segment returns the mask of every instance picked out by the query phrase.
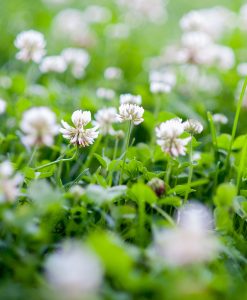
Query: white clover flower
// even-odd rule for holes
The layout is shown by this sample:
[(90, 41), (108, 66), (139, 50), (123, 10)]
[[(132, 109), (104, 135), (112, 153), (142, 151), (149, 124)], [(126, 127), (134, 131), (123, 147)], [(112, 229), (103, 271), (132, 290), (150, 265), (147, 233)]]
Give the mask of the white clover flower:
[(34, 107), (24, 112), (21, 123), (20, 127), (24, 134), (25, 134), (22, 138), (22, 142), (27, 146), (40, 146), (44, 145), (48, 146), (52, 146), (54, 141), (54, 137), (58, 132), (59, 127), (56, 123), (56, 116), (49, 108), (45, 107)]
[(117, 114), (117, 118), (119, 122), (123, 122), (128, 120), (133, 122), (134, 125), (138, 125), (144, 121), (143, 117), (144, 111), (144, 110), (142, 107), (135, 104), (121, 104), (119, 108), (119, 114)]
[(91, 122), (91, 112), (87, 111), (82, 112), (81, 110), (77, 110), (72, 114), (72, 118), (71, 118), (74, 125), (74, 127), (70, 126), (67, 122), (63, 121), (64, 120), (61, 121), (63, 128), (59, 129), (65, 139), (69, 139), (71, 144), (77, 145), (81, 147), (85, 147), (90, 145), (94, 143), (94, 141), (98, 136), (99, 132), (97, 127), (89, 128), (91, 129), (86, 129), (85, 126)]
[(56, 294), (59, 294), (62, 299), (69, 300), (87, 299), (97, 294), (98, 289), (99, 289), (103, 279), (103, 271), (99, 260), (93, 252), (84, 246), (81, 246), (79, 242), (71, 241), (67, 241), (55, 252), (49, 255), (45, 263), (45, 270), (46, 278)]
[(152, 71), (149, 76), (150, 84), (150, 91), (155, 94), (162, 93), (170, 93), (173, 87), (175, 86), (176, 82), (176, 78), (175, 74), (169, 71)]
[(244, 30), (245, 32), (247, 29), (247, 4), (245, 4), (241, 7), (240, 11), (239, 22), (240, 29)]
[(156, 127), (155, 131), (156, 131), (157, 144), (161, 147), (162, 151), (176, 157), (180, 155), (185, 155), (186, 153), (186, 147), (185, 147), (189, 142), (191, 139), (190, 137), (181, 139), (180, 136), (184, 131), (184, 126), (181, 119), (177, 118), (176, 118), (169, 120), (160, 124), (160, 126)]
[(151, 93), (156, 94), (162, 94), (162, 93), (166, 94), (171, 92), (171, 86), (163, 82), (153, 81), (150, 84), (150, 89)]
[(235, 56), (233, 50), (229, 47), (224, 46), (216, 44), (212, 44), (206, 49), (207, 48), (202, 49), (200, 53), (198, 53), (197, 59), (197, 63), (209, 66), (215, 66), (222, 70), (228, 70), (232, 68), (234, 66), (235, 62)]
[(163, 70), (165, 71), (151, 71), (149, 77), (149, 81), (152, 82), (161, 82), (165, 83), (171, 87), (172, 89), (175, 86), (176, 82), (176, 76), (172, 71), (168, 70)]
[(11, 202), (11, 203), (16, 199), (19, 194), (19, 187), (23, 180), (22, 176), (19, 174), (14, 174), (14, 171), (10, 162), (9, 161), (5, 161), (0, 164), (0, 203), (5, 202)]
[(71, 67), (71, 71), (74, 77), (76, 78), (80, 78), (84, 76), (85, 70), (88, 65), (90, 61), (90, 57), (87, 51), (82, 49), (76, 48), (68, 48), (63, 50), (61, 55), (64, 59), (67, 65)]
[(183, 51), (187, 61), (190, 62), (198, 63), (198, 56), (200, 55), (201, 51), (207, 49), (207, 47), (209, 47), (212, 42), (209, 36), (206, 34), (202, 32), (187, 32), (183, 34), (181, 42), (182, 42), (182, 47), (183, 47), (181, 51)]
[(113, 100), (115, 98), (116, 94), (114, 90), (106, 88), (101, 87), (96, 90), (96, 94), (98, 98), (103, 99), (109, 101)]
[(91, 5), (87, 7), (86, 8), (83, 13), (85, 21), (88, 23), (104, 23), (110, 21), (112, 15), (110, 10), (103, 6), (95, 5)]
[(95, 37), (91, 31), (85, 19), (84, 12), (76, 9), (67, 8), (61, 11), (58, 14), (54, 19), (53, 24), (53, 33), (55, 39), (66, 39), (74, 43), (78, 46), (85, 47), (92, 46), (95, 42)]
[(61, 56), (46, 56), (42, 61), (39, 68), (42, 73), (46, 73), (50, 72), (61, 73), (65, 72), (67, 65), (65, 59)]
[(240, 76), (247, 76), (247, 63), (240, 63), (237, 67), (237, 71)]
[(147, 21), (155, 23), (163, 22), (166, 18), (166, 1), (160, 0), (151, 0), (153, 1), (147, 0), (118, 0), (117, 3), (122, 6), (126, 7), (128, 9), (127, 14), (127, 21), (131, 20), (140, 21)]
[(7, 104), (6, 105), (6, 101), (2, 99), (0, 99), (0, 115), (4, 113), (5, 113)]
[(107, 67), (109, 68), (105, 69), (104, 74), (105, 79), (110, 80), (116, 80), (121, 78), (122, 76), (122, 70), (120, 68), (114, 67)]
[(19, 33), (17, 36), (14, 43), (15, 47), (21, 50), (17, 53), (16, 57), (17, 59), (25, 62), (32, 61), (36, 63), (39, 63), (46, 52), (45, 50), (46, 44), (43, 34), (37, 31), (33, 30), (30, 30)]
[(124, 23), (119, 23), (112, 25), (108, 25), (106, 28), (106, 33), (110, 38), (117, 39), (126, 39), (128, 38), (130, 34), (130, 30), (129, 26)]
[(120, 104), (132, 104), (141, 105), (142, 101), (142, 97), (139, 95), (126, 94), (122, 94), (121, 96), (120, 94)]
[(104, 108), (98, 111), (95, 115), (95, 120), (97, 120), (92, 123), (99, 128), (100, 132), (102, 135), (106, 135), (109, 134), (114, 135), (115, 132), (112, 126), (112, 124), (117, 122), (117, 112), (116, 108), (112, 107), (108, 107), (110, 108)]
[(220, 114), (220, 113), (218, 114), (214, 114), (213, 117), (213, 121), (216, 123), (226, 124), (228, 123), (228, 119), (224, 114)]
[(218, 241), (212, 230), (213, 220), (210, 212), (201, 204), (189, 204), (179, 210), (177, 225), (175, 228), (169, 229), (156, 233), (154, 245), (155, 253), (159, 255), (161, 259), (163, 259), (165, 263), (171, 266), (181, 266), (202, 263), (211, 261), (216, 257), (220, 249), (220, 246)]
[(197, 120), (193, 119), (189, 119), (183, 123), (184, 127), (184, 130), (192, 134), (200, 134), (203, 130), (203, 125)]
[(185, 31), (195, 31), (204, 32), (214, 39), (214, 40), (220, 38), (224, 32), (228, 29), (230, 29), (236, 25), (236, 18), (235, 14), (231, 11), (224, 7), (217, 6), (212, 8), (207, 9), (195, 10), (191, 11), (182, 17), (180, 24), (181, 28)]

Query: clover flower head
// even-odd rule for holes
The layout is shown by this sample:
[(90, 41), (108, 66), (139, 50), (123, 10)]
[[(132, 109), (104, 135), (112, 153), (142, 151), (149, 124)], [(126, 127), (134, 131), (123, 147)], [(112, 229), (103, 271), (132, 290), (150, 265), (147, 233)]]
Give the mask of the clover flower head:
[(91, 122), (91, 112), (87, 111), (84, 111), (78, 110), (73, 113), (71, 118), (74, 125), (74, 127), (71, 126), (66, 122), (62, 120), (61, 122), (63, 127), (60, 130), (64, 138), (70, 140), (70, 143), (81, 147), (85, 147), (90, 145), (94, 143), (94, 141), (98, 136), (99, 132), (97, 131), (99, 127), (95, 127), (87, 129), (84, 127), (87, 125)]
[(217, 255), (220, 249), (220, 244), (213, 231), (213, 219), (211, 213), (203, 205), (195, 203), (188, 204), (179, 210), (178, 215), (177, 223), (176, 227), (158, 232), (156, 233), (154, 245), (155, 253), (168, 265), (175, 267), (204, 263), (213, 260)]
[(98, 98), (103, 99), (107, 101), (110, 101), (114, 99), (116, 95), (115, 91), (111, 89), (101, 87), (96, 90), (96, 94)]
[(105, 79), (112, 80), (114, 80), (121, 79), (122, 75), (122, 70), (120, 68), (114, 67), (109, 67), (105, 69), (104, 74)]
[(94, 125), (98, 127), (102, 135), (103, 134), (104, 135), (109, 134), (114, 135), (114, 131), (115, 132), (112, 126), (113, 124), (117, 122), (117, 112), (116, 108), (112, 107), (108, 107), (110, 108), (104, 108), (98, 111), (95, 115), (95, 120), (97, 120), (93, 122)]
[(17, 53), (16, 58), (21, 61), (26, 62), (32, 61), (36, 63), (39, 63), (46, 52), (45, 50), (46, 44), (43, 34), (37, 31), (33, 30), (27, 30), (29, 31), (24, 31), (18, 34), (16, 38), (14, 44), (17, 49), (21, 50)]
[(14, 171), (12, 166), (10, 162), (9, 161), (5, 161), (0, 164), (0, 203), (3, 202), (11, 202), (11, 203), (16, 199), (20, 192), (20, 188), (19, 187), (23, 180), (23, 177), (19, 174), (14, 174)]
[(96, 294), (102, 282), (103, 272), (100, 262), (97, 256), (88, 248), (75, 241), (65, 241), (58, 250), (48, 256), (45, 263), (45, 274), (49, 284), (54, 290), (57, 293), (64, 299), (71, 299), (75, 300), (89, 298)]
[(2, 99), (0, 99), (0, 115), (4, 113), (5, 113), (7, 104), (6, 105), (6, 101)]
[(119, 108), (119, 114), (117, 114), (117, 118), (119, 122), (130, 121), (132, 121), (134, 125), (138, 125), (144, 121), (143, 117), (144, 111), (144, 110), (142, 107), (135, 104), (121, 104)]
[(213, 120), (215, 123), (226, 124), (228, 123), (228, 119), (224, 114), (220, 114), (221, 113), (217, 114), (214, 114), (213, 116)]
[(61, 56), (46, 56), (42, 61), (40, 65), (40, 71), (43, 73), (53, 72), (56, 73), (62, 73), (66, 71), (67, 65), (65, 59)]
[(142, 101), (142, 97), (139, 95), (134, 95), (127, 93), (129, 94), (124, 94), (120, 95), (120, 104), (132, 104), (141, 105)]
[(192, 134), (200, 134), (203, 130), (203, 125), (197, 120), (193, 119), (189, 119), (183, 123), (184, 127), (184, 130)]
[(90, 57), (87, 51), (83, 49), (75, 48), (68, 48), (63, 50), (61, 55), (64, 59), (67, 65), (71, 67), (71, 69), (72, 75), (76, 78), (80, 78), (84, 76), (85, 70), (88, 65), (90, 61)]
[(176, 118), (169, 120), (160, 124), (161, 125), (155, 128), (156, 132), (157, 144), (161, 147), (162, 151), (171, 155), (175, 157), (182, 155), (182, 156), (186, 154), (186, 146), (189, 142), (191, 139), (190, 137), (186, 138), (180, 138), (180, 137), (184, 131), (184, 126), (181, 119), (177, 118)]
[(20, 127), (24, 134), (22, 138), (22, 142), (27, 146), (41, 146), (43, 145), (48, 146), (52, 146), (54, 141), (54, 136), (59, 132), (59, 128), (56, 122), (56, 116), (49, 108), (45, 107), (34, 107), (24, 112), (21, 123)]

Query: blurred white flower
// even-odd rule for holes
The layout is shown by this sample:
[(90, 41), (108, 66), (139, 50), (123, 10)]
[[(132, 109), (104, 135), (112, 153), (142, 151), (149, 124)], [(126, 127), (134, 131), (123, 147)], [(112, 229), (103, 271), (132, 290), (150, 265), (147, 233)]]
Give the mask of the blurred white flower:
[(186, 146), (192, 138), (179, 138), (184, 131), (184, 126), (181, 119), (177, 118), (173, 118), (175, 119), (172, 119), (162, 123), (155, 129), (156, 133), (157, 143), (165, 153), (167, 153), (175, 157), (186, 154)]
[(117, 122), (117, 112), (116, 108), (112, 107), (108, 107), (110, 108), (105, 108), (98, 110), (98, 111), (95, 115), (95, 120), (97, 121), (93, 121), (93, 124), (97, 127), (98, 127), (100, 132), (102, 135), (106, 135), (109, 134), (114, 135), (114, 131), (115, 132), (112, 126), (112, 124)]
[(142, 97), (139, 95), (126, 94), (122, 94), (121, 96), (120, 94), (120, 104), (132, 104), (141, 105), (142, 101)]
[(0, 115), (4, 113), (5, 113), (7, 105), (6, 101), (2, 99), (0, 99)]
[(166, 1), (162, 0), (151, 0), (153, 1), (147, 0), (118, 0), (117, 3), (122, 6), (126, 7), (128, 9), (127, 20), (144, 21), (149, 21), (155, 23), (162, 22), (167, 19), (166, 18)]
[(5, 161), (0, 164), (0, 203), (5, 202), (12, 202), (16, 199), (19, 194), (19, 185), (22, 183), (23, 179), (21, 175), (19, 174), (14, 174), (14, 171), (10, 162), (9, 161)]
[(45, 4), (50, 5), (61, 5), (68, 4), (72, 1), (70, 0), (42, 0)]
[(121, 78), (122, 76), (122, 70), (120, 68), (114, 67), (109, 67), (105, 69), (104, 74), (105, 79), (110, 80), (116, 80)]
[(213, 121), (216, 123), (227, 124), (228, 122), (228, 118), (223, 114), (217, 113), (219, 114), (214, 114), (213, 117)]
[(16, 38), (14, 43), (16, 48), (20, 50), (15, 57), (19, 60), (26, 62), (30, 61), (34, 61), (35, 63), (39, 63), (46, 52), (45, 50), (46, 44), (43, 34), (37, 31), (33, 30), (27, 30), (29, 31), (24, 31), (18, 34)]
[(34, 107), (24, 112), (20, 126), (21, 129), (25, 135), (22, 138), (22, 142), (27, 146), (40, 146), (44, 145), (48, 146), (52, 146), (54, 141), (54, 137), (58, 132), (59, 128), (56, 122), (56, 116), (49, 108), (45, 107)]
[(231, 11), (224, 7), (216, 6), (211, 8), (191, 11), (182, 17), (180, 24), (181, 28), (185, 31), (197, 31), (204, 32), (210, 36), (211, 38), (216, 39), (220, 38), (225, 31), (232, 28), (236, 25), (236, 15)]
[(240, 76), (247, 76), (247, 63), (240, 63), (237, 67), (237, 71)]
[(78, 198), (84, 195), (85, 193), (85, 189), (79, 185), (73, 185), (69, 190), (69, 191), (74, 197)]
[(91, 31), (85, 19), (84, 12), (76, 9), (68, 8), (60, 11), (53, 21), (53, 33), (55, 39), (65, 39), (70, 41), (81, 47), (87, 47), (93, 45), (95, 42), (95, 36)]
[(67, 65), (71, 67), (71, 71), (73, 75), (76, 78), (80, 78), (84, 76), (85, 70), (88, 65), (90, 61), (90, 57), (87, 51), (77, 48), (67, 48), (62, 51), (62, 54), (61, 54), (65, 61)]
[(239, 20), (239, 25), (242, 30), (246, 31), (247, 29), (247, 4), (245, 4), (241, 7), (240, 11)]
[(42, 61), (39, 68), (42, 73), (46, 73), (50, 72), (61, 73), (65, 72), (67, 65), (65, 59), (61, 56), (46, 56)]
[(77, 145), (83, 147), (89, 146), (90, 145), (94, 143), (94, 141), (98, 136), (99, 132), (97, 131), (99, 127), (94, 127), (86, 130), (85, 126), (89, 124), (91, 121), (91, 113), (90, 111), (86, 111), (82, 112), (81, 110), (78, 110), (73, 113), (71, 118), (74, 125), (74, 127), (70, 126), (67, 122), (63, 121), (64, 120), (61, 121), (63, 128), (59, 129), (65, 139), (69, 139), (71, 144)]
[(222, 70), (228, 70), (232, 68), (234, 66), (235, 62), (235, 55), (232, 49), (229, 47), (224, 46), (215, 44), (212, 44), (207, 47), (209, 48), (202, 49), (202, 51), (198, 54), (197, 59), (197, 63), (209, 66), (215, 66)]
[(98, 98), (103, 99), (109, 101), (110, 101), (114, 99), (116, 95), (114, 90), (106, 88), (101, 87), (96, 90), (96, 94)]
[(121, 104), (119, 108), (119, 114), (117, 114), (117, 118), (119, 122), (130, 121), (132, 121), (134, 125), (138, 125), (144, 121), (143, 117), (144, 111), (144, 110), (142, 107), (135, 104), (130, 104), (126, 103), (128, 104)]
[(56, 294), (59, 294), (62, 299), (71, 300), (87, 299), (97, 294), (103, 279), (103, 270), (99, 260), (93, 252), (78, 242), (72, 241), (66, 241), (57, 251), (49, 255), (45, 263), (45, 273), (48, 281)]
[(106, 33), (110, 38), (117, 39), (125, 39), (129, 37), (130, 31), (130, 30), (129, 26), (124, 23), (115, 23), (117, 24), (108, 25), (106, 28)]
[(152, 81), (150, 84), (150, 89), (151, 93), (156, 94), (162, 94), (162, 93), (166, 94), (171, 92), (171, 86), (166, 84), (167, 83), (161, 82)]
[(150, 91), (155, 94), (160, 93), (167, 93), (171, 92), (172, 88), (175, 86), (176, 82), (176, 77), (174, 73), (170, 71), (151, 71), (150, 76), (149, 74), (150, 86)]
[(86, 8), (83, 13), (85, 21), (89, 23), (104, 23), (110, 21), (112, 15), (110, 10), (103, 6), (95, 5), (91, 5), (87, 7)]
[(157, 232), (155, 236), (154, 247), (155, 251), (166, 264), (172, 266), (181, 266), (202, 263), (213, 260), (217, 255), (220, 249), (220, 245), (218, 240), (212, 231), (213, 225), (213, 219), (211, 213), (203, 205), (195, 203), (184, 205), (184, 207), (178, 211), (177, 227)]
[(184, 127), (184, 130), (192, 134), (200, 134), (203, 130), (203, 125), (197, 120), (193, 119), (189, 119), (183, 123)]

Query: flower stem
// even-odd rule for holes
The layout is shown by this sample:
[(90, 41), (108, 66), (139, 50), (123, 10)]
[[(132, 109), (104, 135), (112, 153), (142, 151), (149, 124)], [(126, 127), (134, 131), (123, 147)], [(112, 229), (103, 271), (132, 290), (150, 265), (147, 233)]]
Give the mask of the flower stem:
[(168, 158), (167, 165), (166, 169), (165, 182), (168, 186), (169, 185), (170, 177), (171, 173), (172, 165), (171, 157), (169, 155)]
[(237, 190), (239, 193), (241, 181), (243, 172), (245, 165), (247, 149), (247, 134), (245, 138), (244, 144), (241, 155), (240, 162), (238, 170), (237, 183)]
[(100, 135), (97, 139), (94, 144), (91, 148), (87, 159), (84, 165), (84, 168), (88, 168), (90, 165), (93, 158), (94, 153), (96, 152), (100, 143), (102, 139), (102, 135)]
[(120, 176), (120, 184), (122, 183), (123, 175), (125, 167), (127, 154), (128, 148), (129, 146), (131, 133), (133, 125), (131, 121), (129, 121), (128, 130), (126, 141), (125, 147), (125, 151), (123, 159), (123, 163), (122, 170)]
[(71, 158), (63, 159), (58, 159), (54, 161), (38, 167), (34, 168), (35, 171), (37, 171), (50, 166), (56, 164), (61, 163), (59, 162), (64, 162), (71, 161), (77, 156), (78, 152), (78, 149), (77, 152), (76, 150)]
[(175, 226), (175, 223), (168, 213), (167, 213), (159, 207), (157, 205), (153, 204), (152, 207), (162, 216), (173, 226)]
[(192, 181), (193, 171), (193, 151), (192, 138), (192, 134), (191, 137), (189, 151), (189, 164), (190, 162), (189, 170), (189, 174), (188, 179), (186, 192), (184, 202), (186, 203), (188, 201), (188, 197), (190, 192), (190, 186)]
[(245, 93), (247, 85), (247, 76), (244, 81), (240, 96), (239, 100), (238, 100), (236, 112), (233, 125), (231, 139), (229, 147), (228, 152), (225, 163), (225, 167), (227, 168), (229, 164), (230, 160), (231, 150), (232, 152), (232, 147), (236, 134), (239, 118)]
[(118, 146), (119, 142), (119, 140), (120, 139), (116, 138), (114, 148), (113, 156), (112, 160), (115, 160), (117, 155)]

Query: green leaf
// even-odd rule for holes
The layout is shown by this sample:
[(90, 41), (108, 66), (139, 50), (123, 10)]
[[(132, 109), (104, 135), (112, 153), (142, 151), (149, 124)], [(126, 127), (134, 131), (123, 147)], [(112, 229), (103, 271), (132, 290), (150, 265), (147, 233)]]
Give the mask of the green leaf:
[(151, 188), (143, 183), (139, 182), (139, 183), (134, 184), (129, 191), (128, 194), (132, 199), (133, 200), (137, 202), (142, 201), (143, 203), (147, 203), (152, 204), (157, 202), (157, 197), (156, 195)]
[(226, 206), (227, 207), (231, 206), (233, 203), (234, 198), (237, 194), (237, 190), (236, 186), (230, 183), (224, 183), (219, 186), (218, 186), (215, 197), (214, 198), (214, 202), (216, 206), (222, 207)]

